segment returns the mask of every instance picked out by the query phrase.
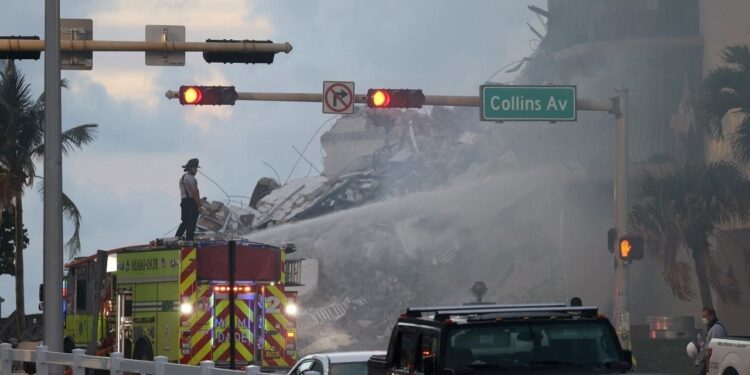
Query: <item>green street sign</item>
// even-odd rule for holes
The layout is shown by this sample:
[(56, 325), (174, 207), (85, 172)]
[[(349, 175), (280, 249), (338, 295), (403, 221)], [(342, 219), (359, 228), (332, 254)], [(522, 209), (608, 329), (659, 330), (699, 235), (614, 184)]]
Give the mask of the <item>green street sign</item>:
[(480, 87), (480, 115), (482, 121), (576, 121), (577, 117), (576, 104), (576, 86), (518, 86), (484, 85)]

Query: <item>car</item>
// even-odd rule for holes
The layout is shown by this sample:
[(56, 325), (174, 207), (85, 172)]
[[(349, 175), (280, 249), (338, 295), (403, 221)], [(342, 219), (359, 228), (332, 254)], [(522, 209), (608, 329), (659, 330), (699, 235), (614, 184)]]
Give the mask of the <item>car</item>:
[(336, 352), (311, 354), (301, 358), (289, 372), (288, 375), (315, 375), (316, 372), (321, 375), (367, 375), (367, 360), (373, 356), (386, 355), (386, 351), (353, 351), (351, 352)]
[(708, 365), (707, 372), (710, 375), (743, 375), (750, 374), (750, 337), (727, 337), (725, 338), (715, 338), (710, 341), (708, 348), (707, 361)]

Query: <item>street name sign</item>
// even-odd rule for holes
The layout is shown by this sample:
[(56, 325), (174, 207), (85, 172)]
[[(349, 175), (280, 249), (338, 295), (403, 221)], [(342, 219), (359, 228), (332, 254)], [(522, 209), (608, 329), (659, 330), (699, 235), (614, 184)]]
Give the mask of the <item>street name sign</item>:
[(480, 90), (480, 116), (482, 121), (576, 121), (577, 117), (576, 104), (576, 86), (516, 86), (494, 85), (481, 85)]

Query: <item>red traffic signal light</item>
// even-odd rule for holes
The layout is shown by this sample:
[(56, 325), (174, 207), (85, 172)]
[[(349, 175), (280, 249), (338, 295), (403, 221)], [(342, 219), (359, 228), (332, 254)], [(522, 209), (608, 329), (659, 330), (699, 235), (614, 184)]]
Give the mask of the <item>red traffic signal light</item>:
[(181, 105), (234, 105), (238, 97), (238, 93), (236, 91), (234, 86), (181, 86), (179, 92), (179, 100)]
[(644, 243), (643, 239), (639, 236), (631, 235), (626, 235), (619, 238), (617, 247), (620, 258), (624, 260), (635, 260), (642, 259), (644, 255)]
[(367, 103), (370, 108), (421, 108), (425, 102), (425, 97), (421, 89), (369, 89), (367, 93)]

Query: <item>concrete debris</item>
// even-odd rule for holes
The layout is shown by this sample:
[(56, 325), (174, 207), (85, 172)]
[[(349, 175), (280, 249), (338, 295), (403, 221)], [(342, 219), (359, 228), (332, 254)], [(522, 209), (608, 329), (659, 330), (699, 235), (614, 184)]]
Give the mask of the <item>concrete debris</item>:
[(260, 179), (257, 183), (252, 195), (249, 205), (253, 208), (257, 208), (257, 204), (261, 199), (269, 194), (274, 190), (280, 187), (280, 183), (271, 178), (265, 177)]
[(330, 130), (321, 136), (321, 143), (326, 153), (323, 175), (292, 180), (282, 186), (274, 179), (265, 176), (256, 183), (248, 206), (239, 206), (216, 201), (204, 202), (198, 226), (204, 237), (219, 237), (231, 235), (241, 235), (286, 223), (304, 220), (401, 195), (427, 190), (446, 185), (451, 179), (468, 171), (474, 166), (495, 160), (503, 164), (505, 160), (514, 160), (507, 149), (497, 151), (495, 145), (488, 144), (488, 129), (482, 127), (476, 120), (466, 121), (466, 115), (449, 109), (436, 108), (429, 112), (422, 110), (408, 110), (376, 111), (360, 108), (355, 114), (340, 118)]
[[(566, 201), (549, 181), (565, 184), (565, 178), (530, 176), (515, 172), (502, 177), (466, 184), (453, 184), (444, 188), (385, 200), (289, 225), (252, 233), (246, 238), (269, 243), (296, 242), (301, 250), (293, 256), (317, 260), (319, 265), (317, 288), (299, 295), (300, 313), (297, 318), (300, 348), (322, 348), (326, 350), (365, 350), (385, 347), (395, 319), (409, 306), (430, 304), (439, 305), (457, 304), (475, 301), (469, 289), (477, 280), (483, 280), (489, 290), (485, 300), (512, 303), (536, 301), (560, 301), (568, 298), (563, 270), (571, 266), (565, 262), (564, 252), (558, 250), (559, 217), (550, 217), (547, 210)], [(322, 338), (321, 331), (350, 338), (345, 345)], [(366, 175), (356, 175), (351, 178), (363, 179)], [(597, 254), (603, 259), (610, 254)], [(577, 215), (569, 210), (566, 215)]]

